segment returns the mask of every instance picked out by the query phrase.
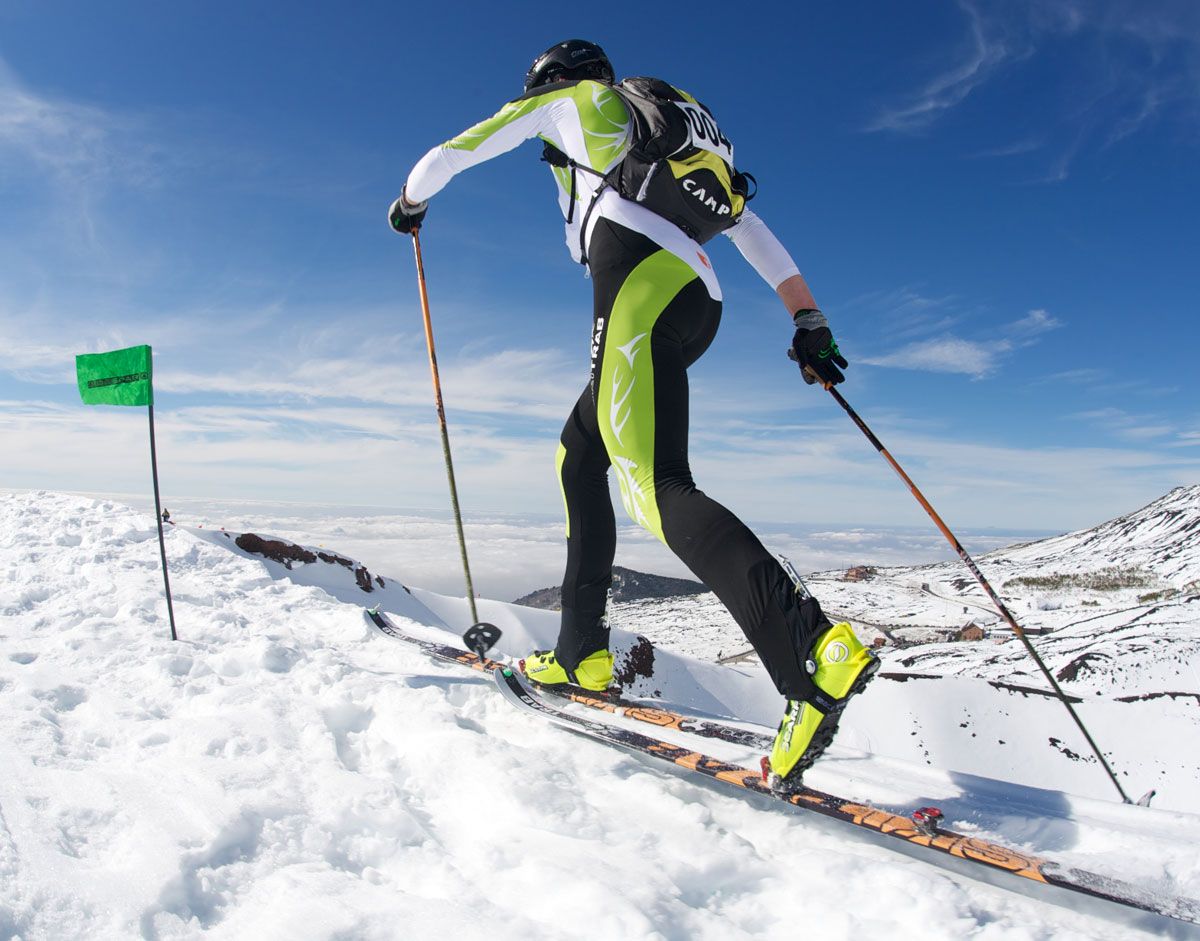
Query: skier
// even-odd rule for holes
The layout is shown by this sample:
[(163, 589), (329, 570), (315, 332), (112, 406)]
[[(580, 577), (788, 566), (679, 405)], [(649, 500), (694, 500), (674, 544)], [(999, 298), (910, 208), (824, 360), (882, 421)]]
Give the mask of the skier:
[[(560, 634), (554, 651), (534, 651), (521, 664), (528, 678), (543, 684), (573, 683), (598, 691), (611, 684), (613, 666), (606, 615), (617, 533), (606, 474), (614, 467), (627, 515), (665, 543), (723, 602), (744, 632), (787, 704), (769, 759), (773, 783), (792, 787), (830, 743), (846, 701), (864, 687), (879, 665), (846, 623), (831, 625), (817, 602), (737, 517), (695, 487), (687, 456), (688, 367), (704, 353), (715, 336), (721, 312), (721, 290), (702, 242), (720, 227), (784, 303), (795, 324), (791, 352), (808, 382), (839, 383), (847, 365), (797, 265), (760, 218), (747, 208), (747, 176), (732, 169), (732, 148), (708, 110), (691, 96), (658, 80), (633, 79), (617, 85), (611, 63), (598, 44), (576, 39), (556, 44), (534, 60), (525, 78), (525, 91), (496, 114), (423, 155), (388, 212), (392, 229), (409, 234), (422, 224), (431, 198), (457, 173), (539, 137), (555, 176), (571, 256), (588, 267), (595, 295), (590, 378), (562, 431), (556, 460), (567, 516), (567, 561), (563, 584)], [(671, 190), (654, 200), (653, 169), (638, 176), (636, 160), (646, 147), (628, 87), (647, 88), (677, 104), (703, 136), (690, 160), (657, 177), (654, 186)], [(620, 179), (630, 173), (643, 184), (636, 195)], [(708, 211), (713, 225), (689, 222)]]

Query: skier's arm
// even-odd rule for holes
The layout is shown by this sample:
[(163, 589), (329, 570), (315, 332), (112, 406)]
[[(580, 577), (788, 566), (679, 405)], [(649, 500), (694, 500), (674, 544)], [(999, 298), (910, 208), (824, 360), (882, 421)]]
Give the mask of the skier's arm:
[(808, 286), (791, 256), (763, 221), (751, 210), (745, 209), (737, 223), (725, 232), (746, 259), (759, 274), (777, 293), (791, 314), (804, 309), (817, 310), (817, 304)]
[(800, 365), (806, 382), (832, 385), (845, 380), (839, 367), (846, 368), (848, 364), (833, 338), (824, 315), (818, 307), (810, 289), (791, 257), (763, 221), (747, 209), (736, 224), (725, 232), (756, 270), (775, 290), (793, 319), (795, 330), (790, 356)]
[(804, 310), (816, 311), (818, 308), (814, 296), (802, 275), (798, 273), (786, 279), (776, 287), (776, 292), (783, 302), (789, 313), (794, 315), (797, 311)]
[(554, 126), (559, 109), (573, 107), (564, 89), (552, 87), (539, 93), (532, 93), (508, 103), (494, 116), (473, 126), (452, 139), (432, 149), (421, 158), (411, 172), (404, 189), (405, 196), (409, 203), (420, 203), (435, 195), (459, 172), (516, 148), (526, 140), (545, 133)]

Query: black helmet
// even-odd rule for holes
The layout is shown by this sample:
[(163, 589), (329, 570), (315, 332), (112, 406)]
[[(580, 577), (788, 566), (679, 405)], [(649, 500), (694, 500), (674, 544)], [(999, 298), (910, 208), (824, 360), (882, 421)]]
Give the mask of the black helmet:
[(556, 44), (536, 58), (527, 73), (524, 84), (525, 92), (553, 81), (565, 73), (571, 78), (591, 78), (612, 84), (616, 79), (609, 59), (597, 44), (582, 39), (572, 39)]

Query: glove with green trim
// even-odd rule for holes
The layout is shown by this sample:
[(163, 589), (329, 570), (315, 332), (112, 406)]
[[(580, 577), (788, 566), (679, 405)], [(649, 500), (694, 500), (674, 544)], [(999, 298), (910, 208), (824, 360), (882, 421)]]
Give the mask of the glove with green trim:
[(841, 353), (820, 311), (810, 310), (796, 311), (794, 318), (797, 328), (788, 354), (801, 368), (804, 379), (809, 385), (819, 381), (828, 385), (834, 385), (846, 379), (841, 369), (848, 368), (848, 362)]
[(421, 225), (428, 207), (428, 200), (414, 204), (407, 201), (403, 193), (390, 206), (388, 216), (390, 225), (395, 231), (406, 234), (410, 234)]

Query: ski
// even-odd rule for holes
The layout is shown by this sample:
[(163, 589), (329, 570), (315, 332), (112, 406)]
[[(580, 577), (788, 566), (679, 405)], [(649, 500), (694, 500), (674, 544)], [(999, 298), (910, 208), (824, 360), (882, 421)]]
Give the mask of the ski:
[(570, 686), (533, 687), (504, 662), (409, 634), (376, 608), (365, 612), (380, 632), (420, 649), (433, 658), (492, 675), (499, 690), (510, 704), (583, 736), (645, 756), (668, 767), (673, 772), (714, 782), (745, 798), (783, 809), (811, 812), (853, 828), (859, 834), (891, 848), (972, 879), (1069, 907), (1096, 907), (1098, 916), (1118, 920), (1172, 937), (1200, 937), (1200, 902), (1147, 890), (1117, 879), (1066, 865), (942, 827), (940, 811), (930, 807), (919, 808), (908, 817), (805, 787), (790, 793), (775, 792), (759, 773), (629, 728), (568, 711), (568, 703), (585, 705), (606, 716), (619, 716), (703, 737), (769, 747), (771, 738), (753, 731), (646, 706), (609, 692), (597, 693)]
[(919, 808), (909, 818), (806, 787), (786, 793), (772, 790), (763, 779), (762, 774), (629, 729), (567, 711), (543, 696), (550, 688), (534, 687), (513, 669), (503, 666), (492, 671), (499, 692), (514, 706), (581, 735), (640, 754), (669, 765), (675, 771), (715, 781), (745, 796), (753, 795), (769, 803), (812, 812), (854, 827), (867, 835), (893, 838), (892, 847), (906, 850), (908, 854), (978, 880), (1071, 907), (1090, 902), (1103, 908), (1102, 917), (1118, 916), (1132, 924), (1171, 935), (1189, 936), (1200, 927), (1200, 902), (1148, 891), (1121, 880), (1064, 865), (979, 838), (969, 836), (941, 827), (942, 813), (933, 807)]
[[(772, 743), (771, 736), (718, 721), (685, 715), (626, 698), (617, 691), (591, 691), (569, 684), (543, 688), (546, 694), (596, 710), (642, 722), (660, 729), (672, 729), (702, 738), (719, 740), (764, 751), (769, 750)], [(485, 672), (507, 664), (485, 657), (447, 645), (421, 639), (404, 631), (377, 608), (367, 610), (367, 615), (377, 628), (386, 635), (419, 647), (434, 658)]]

